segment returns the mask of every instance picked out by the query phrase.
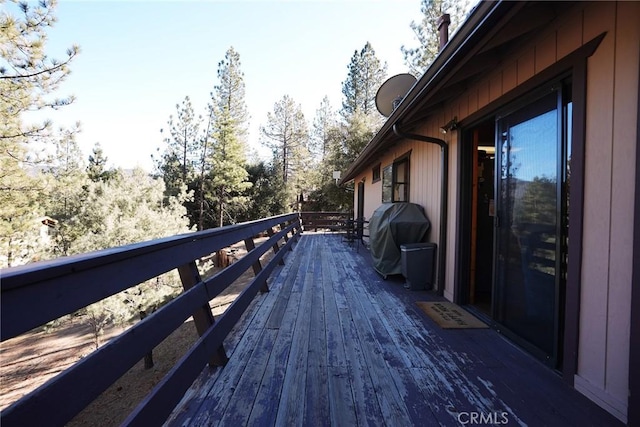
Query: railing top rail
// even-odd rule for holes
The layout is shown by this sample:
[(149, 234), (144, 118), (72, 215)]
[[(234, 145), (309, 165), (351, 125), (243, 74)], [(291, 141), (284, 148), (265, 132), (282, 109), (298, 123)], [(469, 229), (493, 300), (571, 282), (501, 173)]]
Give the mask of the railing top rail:
[(340, 211), (303, 211), (299, 213), (302, 215), (315, 215), (322, 216), (341, 215), (347, 215), (347, 216), (351, 214), (350, 212)]
[[(237, 242), (245, 237), (236, 238), (235, 236), (253, 231), (257, 234), (270, 227), (297, 218), (298, 213), (291, 213), (218, 228), (183, 234), (86, 253), (37, 262), (20, 266), (0, 269), (0, 290), (4, 292), (16, 287), (24, 286), (35, 282), (51, 279), (104, 265), (115, 263), (159, 251), (204, 241), (211, 242), (218, 238), (218, 248), (211, 250), (211, 246), (207, 246), (207, 250), (202, 252), (202, 256)], [(167, 271), (182, 264), (177, 260)], [(190, 259), (197, 259), (197, 255)]]

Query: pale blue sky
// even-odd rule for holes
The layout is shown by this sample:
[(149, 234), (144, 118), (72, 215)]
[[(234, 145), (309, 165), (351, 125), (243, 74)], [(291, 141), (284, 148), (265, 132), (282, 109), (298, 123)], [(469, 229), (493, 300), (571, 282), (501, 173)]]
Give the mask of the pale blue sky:
[(73, 1), (61, 0), (57, 10), (58, 24), (50, 31), (49, 56), (62, 58), (66, 48), (74, 43), (80, 45), (82, 52), (71, 65), (72, 73), (58, 95), (75, 94), (77, 102), (50, 116), (55, 123), (67, 125), (80, 120), (83, 131), (77, 139), (86, 156), (95, 142), (101, 143), (112, 165), (128, 168), (138, 165), (151, 170), (150, 154), (163, 145), (160, 129), (165, 128), (169, 116), (186, 95), (190, 96), (197, 113), (204, 113), (210, 91), (217, 82), (217, 65), (231, 45), (239, 53), (246, 86), (246, 100), (251, 117), (249, 142), (251, 147), (258, 147), (258, 127), (266, 122), (266, 114), (286, 93), (302, 106), (307, 122), (311, 122), (323, 97), (328, 95), (334, 109), (341, 108), (341, 84), (347, 76), (347, 67), (355, 50), (360, 50), (369, 40), (379, 59), (388, 63), (389, 76), (407, 71), (400, 49), (403, 44), (412, 47), (417, 44), (409, 23), (421, 20), (420, 0), (264, 1)]

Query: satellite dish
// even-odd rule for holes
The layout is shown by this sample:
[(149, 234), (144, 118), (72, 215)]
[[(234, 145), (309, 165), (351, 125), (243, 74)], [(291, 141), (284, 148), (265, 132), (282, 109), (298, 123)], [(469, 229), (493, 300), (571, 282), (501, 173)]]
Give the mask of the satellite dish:
[(378, 111), (385, 117), (389, 117), (408, 92), (411, 87), (415, 84), (416, 78), (410, 74), (405, 73), (394, 76), (385, 81), (378, 90), (375, 98)]

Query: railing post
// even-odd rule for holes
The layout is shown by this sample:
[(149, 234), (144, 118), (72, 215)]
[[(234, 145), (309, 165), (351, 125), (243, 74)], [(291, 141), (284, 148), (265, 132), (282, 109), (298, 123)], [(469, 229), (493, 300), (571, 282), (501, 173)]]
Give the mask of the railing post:
[[(288, 233), (285, 233), (283, 237), (286, 245), (287, 241), (288, 243), (289, 236), (288, 238)], [(279, 224), (281, 230), (285, 229), (286, 227), (286, 222), (284, 222)], [(291, 246), (290, 249), (291, 251)]]
[[(247, 252), (250, 252), (255, 249), (255, 244), (253, 238), (248, 238), (244, 240), (244, 241)], [(252, 265), (252, 267), (255, 277), (259, 274), (262, 269), (262, 266), (259, 259)], [(260, 293), (270, 292), (267, 284), (265, 280), (260, 289)]]
[[(280, 249), (278, 241), (276, 241), (273, 246), (272, 245), (274, 255), (278, 253), (279, 249)], [(275, 234), (272, 227), (269, 227), (266, 231), (268, 236), (271, 237)], [(281, 258), (278, 263), (279, 265), (283, 265), (285, 264), (284, 259), (285, 258)]]
[(292, 235), (294, 236), (296, 242), (298, 242), (300, 237), (300, 234), (303, 233), (302, 222), (300, 215), (298, 217), (298, 225), (297, 227), (293, 227), (292, 231)]
[[(186, 291), (202, 281), (198, 270), (195, 261), (192, 261), (179, 267), (178, 270), (183, 287)], [(209, 328), (214, 325), (215, 320), (207, 303), (193, 313), (194, 322), (199, 336), (203, 336)], [(224, 348), (221, 344), (216, 352), (209, 358), (209, 366), (223, 366), (229, 361)]]

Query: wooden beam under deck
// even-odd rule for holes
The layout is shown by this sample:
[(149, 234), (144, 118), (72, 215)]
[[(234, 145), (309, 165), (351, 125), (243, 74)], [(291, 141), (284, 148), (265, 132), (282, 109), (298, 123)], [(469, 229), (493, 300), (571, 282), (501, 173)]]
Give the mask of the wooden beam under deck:
[(384, 280), (371, 268), (368, 251), (345, 243), (339, 235), (305, 233), (283, 267), (270, 279), (269, 292), (257, 297), (224, 343), (230, 358), (226, 366), (205, 369), (168, 420), (167, 425), (201, 426), (216, 425), (460, 425), (476, 414), (499, 422), (506, 419), (510, 425), (621, 425), (617, 420), (564, 383), (559, 376), (509, 342), (492, 329), (445, 330), (440, 328), (416, 308), (415, 301), (441, 299), (426, 291), (405, 291), (401, 277)]

